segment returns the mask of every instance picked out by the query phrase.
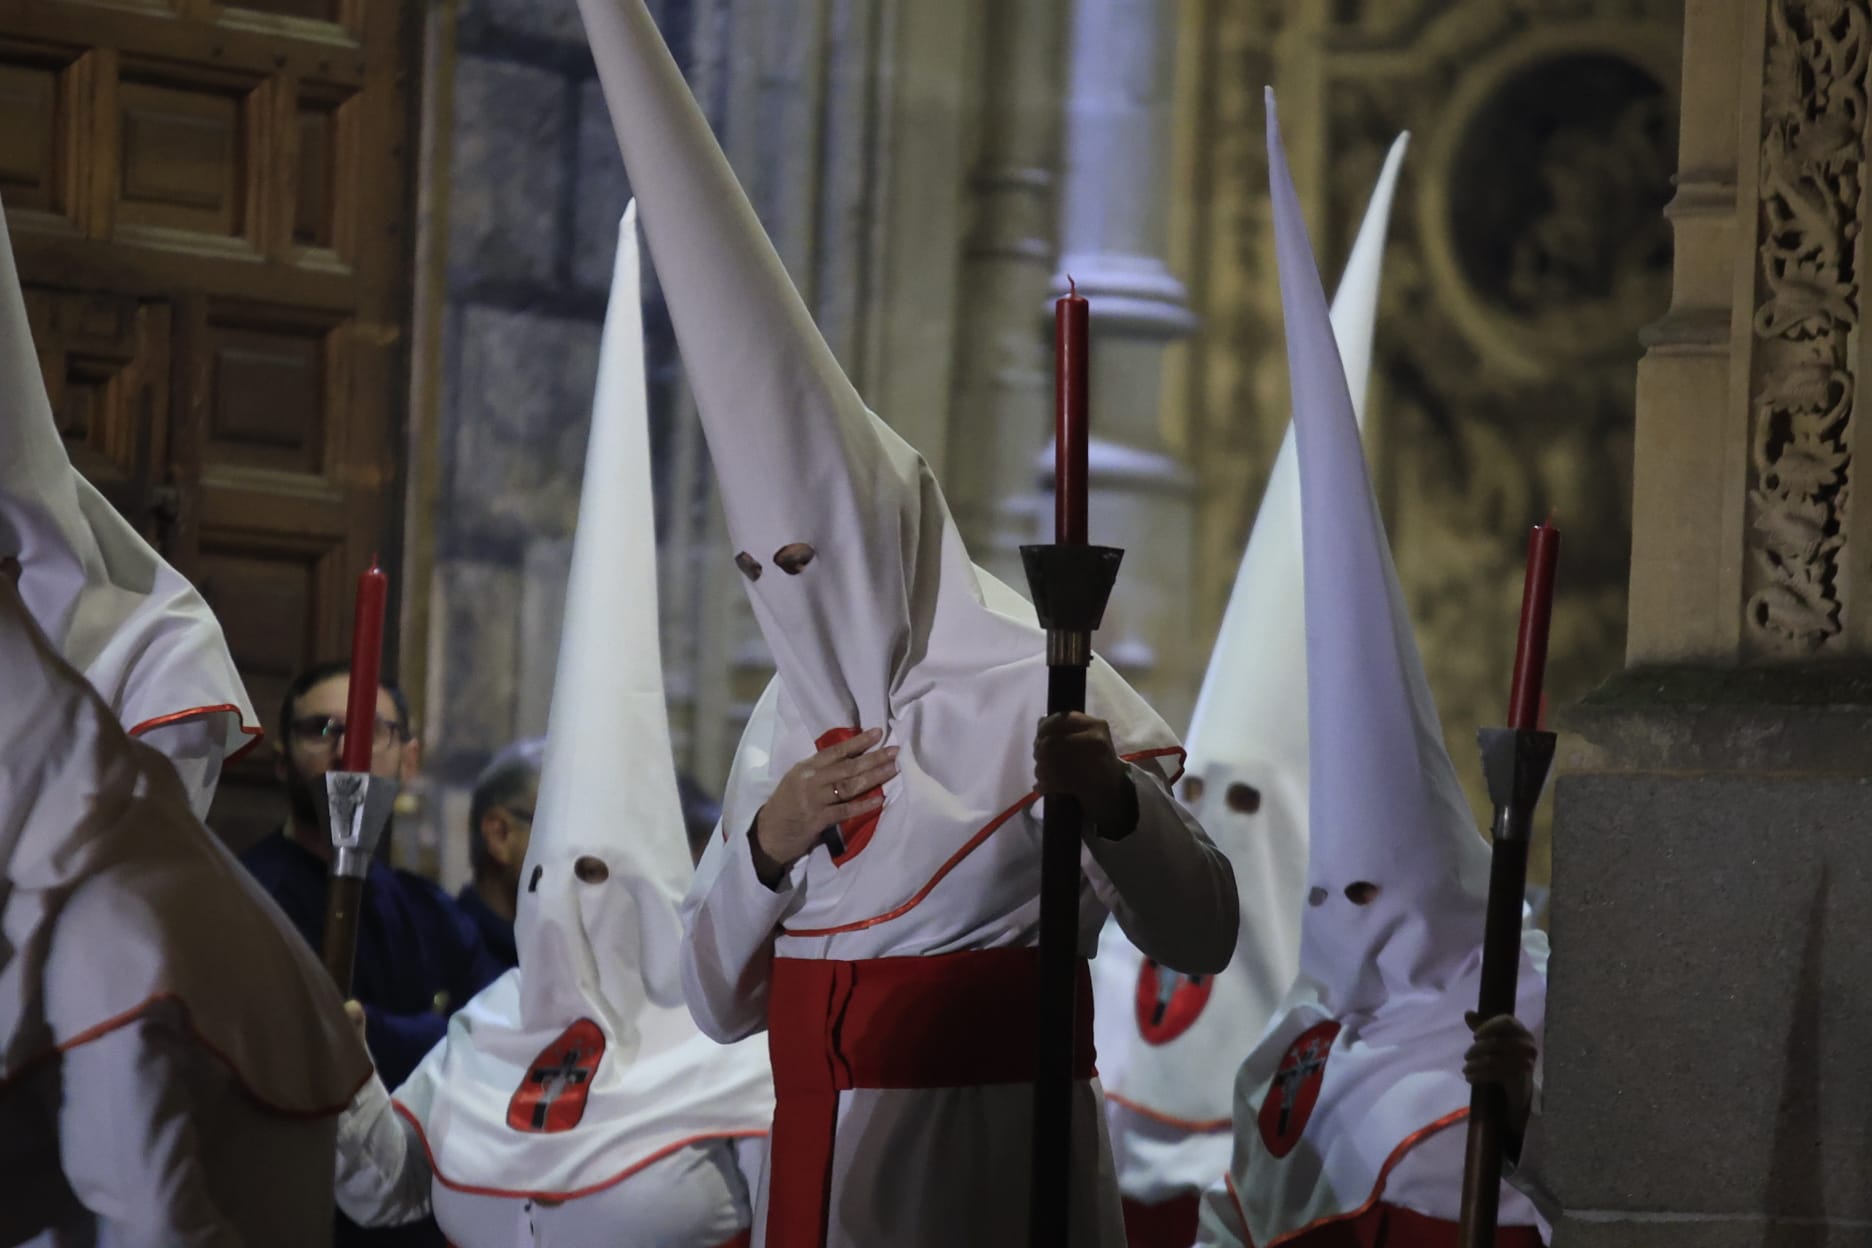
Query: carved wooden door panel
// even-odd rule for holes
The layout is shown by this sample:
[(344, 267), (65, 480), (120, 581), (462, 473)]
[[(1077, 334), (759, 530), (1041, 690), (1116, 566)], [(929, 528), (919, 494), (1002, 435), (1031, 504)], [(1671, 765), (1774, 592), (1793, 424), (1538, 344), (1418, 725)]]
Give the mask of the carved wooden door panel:
[[(31, 319), (62, 430), (80, 468), (202, 590), (219, 615), (255, 706), (270, 732), (286, 682), (306, 663), (343, 654), (354, 575), (379, 551), (395, 582), (410, 272), (409, 222), (414, 172), (409, 106), (415, 79), (419, 6), (396, 0), (110, 0), (15, 0), (0, 4), (0, 189), (32, 306)], [(268, 748), (229, 771), (214, 820), (237, 840), (260, 833), (281, 815)], [(394, 609), (386, 652), (396, 654)]]
[(168, 473), (169, 409), (171, 386), (171, 308), (165, 304), (106, 294), (63, 292), (27, 287), (28, 316), (55, 420), (73, 463), (152, 544), (163, 550), (172, 545), (179, 500)]

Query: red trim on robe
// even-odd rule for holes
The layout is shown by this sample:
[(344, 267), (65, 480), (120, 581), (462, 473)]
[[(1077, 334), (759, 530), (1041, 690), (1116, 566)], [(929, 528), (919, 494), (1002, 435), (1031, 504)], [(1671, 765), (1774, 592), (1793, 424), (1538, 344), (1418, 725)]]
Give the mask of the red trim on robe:
[(767, 1131), (752, 1130), (699, 1133), (676, 1141), (631, 1164), (608, 1178), (571, 1191), (493, 1188), (448, 1179), (438, 1164), (421, 1122), (412, 1110), (392, 1097), (391, 1107), (414, 1128), (427, 1158), (435, 1181), (452, 1190), (468, 1194), (502, 1199), (565, 1203), (610, 1188), (674, 1153), (693, 1145), (716, 1140), (735, 1140), (767, 1136)]
[[(127, 736), (138, 737), (148, 731), (216, 714), (230, 714), (240, 718), (240, 708), (232, 704), (219, 704), (192, 708), (151, 718), (127, 729)], [(224, 762), (231, 763), (239, 760), (260, 744), (265, 735), (262, 727), (246, 724), (242, 719), (239, 730), (250, 739), (224, 758)]]
[(10, 1073), (0, 1078), (0, 1091), (4, 1091), (36, 1067), (137, 1021), (158, 1005), (173, 1003), (181, 1008), (181, 1023), (195, 1043), (223, 1065), (245, 1095), (266, 1113), (292, 1119), (318, 1120), (340, 1114), (370, 1079), (373, 1069), (367, 1060), (364, 1064), (364, 1073), (343, 1100), (329, 1106), (295, 1109), (278, 1104), (262, 1096), (230, 1057), (210, 1041), (195, 1025), (186, 1001), (177, 993), (165, 991), (153, 994), (132, 1008), (75, 1034), (70, 1038), (24, 1060)]
[[(822, 1248), (828, 1234), (839, 1093), (847, 1089), (968, 1087), (1032, 1082), (1034, 1075), (1036, 1014), (1032, 1006), (1039, 973), (1039, 952), (1031, 946), (854, 961), (775, 958), (769, 997), (769, 1039), (777, 1105), (770, 1149), (766, 1248)], [(1093, 1077), (1092, 1003), (1088, 963), (1079, 960), (1074, 1077), (1083, 1081)]]
[[(1320, 1218), (1298, 1229), (1273, 1237), (1264, 1248), (1447, 1248), (1457, 1248), (1458, 1224), (1434, 1218), (1381, 1201), (1390, 1173), (1408, 1152), (1440, 1131), (1466, 1120), (1469, 1112), (1466, 1107), (1442, 1116), (1406, 1136), (1385, 1160), (1366, 1200), (1355, 1210)], [(1543, 1248), (1537, 1229), (1529, 1226), (1498, 1226), (1496, 1241), (1498, 1248)], [(1246, 1248), (1256, 1248), (1231, 1172), (1225, 1176), (1226, 1187), (1240, 1223)]]
[(1106, 1089), (1104, 1094), (1106, 1100), (1122, 1107), (1127, 1111), (1155, 1122), (1193, 1134), (1212, 1134), (1233, 1130), (1233, 1119), (1229, 1117), (1206, 1120), (1188, 1120), (1153, 1109)]
[[(781, 927), (780, 935), (805, 938), (826, 936), (867, 929), (901, 917), (921, 903), (943, 879), (1012, 817), (1040, 799), (1038, 793), (1030, 792), (994, 818), (976, 833), (929, 878), (909, 899), (893, 909), (863, 920), (821, 928), (798, 929)], [(1127, 762), (1137, 762), (1175, 754), (1179, 757), (1177, 769), (1167, 782), (1171, 786), (1182, 774), (1185, 751), (1179, 746), (1154, 749), (1120, 756)]]

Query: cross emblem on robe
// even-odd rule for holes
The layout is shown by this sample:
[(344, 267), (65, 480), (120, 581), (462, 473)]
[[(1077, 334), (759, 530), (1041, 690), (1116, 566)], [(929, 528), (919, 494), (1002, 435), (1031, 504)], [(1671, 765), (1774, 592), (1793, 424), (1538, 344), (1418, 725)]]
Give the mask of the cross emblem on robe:
[(544, 1129), (550, 1108), (567, 1089), (586, 1083), (592, 1072), (579, 1066), (587, 1055), (579, 1048), (568, 1048), (556, 1065), (536, 1067), (529, 1072), (528, 1081), (541, 1085), (541, 1093), (532, 1110), (532, 1125), (537, 1130)]
[(1280, 1095), (1280, 1111), (1277, 1132), (1284, 1136), (1288, 1129), (1292, 1110), (1297, 1100), (1300, 1088), (1307, 1079), (1324, 1068), (1330, 1043), (1326, 1037), (1315, 1037), (1307, 1042), (1295, 1055), (1295, 1063), (1280, 1070), (1275, 1077), (1275, 1083)]

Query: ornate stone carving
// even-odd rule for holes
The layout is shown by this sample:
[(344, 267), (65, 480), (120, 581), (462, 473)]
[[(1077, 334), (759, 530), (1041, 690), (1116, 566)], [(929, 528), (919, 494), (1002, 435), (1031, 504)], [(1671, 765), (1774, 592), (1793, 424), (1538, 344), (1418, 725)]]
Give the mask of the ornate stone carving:
[(1822, 650), (1842, 631), (1842, 556), (1850, 479), (1850, 425), (1856, 387), (1852, 343), (1859, 318), (1858, 243), (1864, 220), (1865, 147), (1872, 48), (1872, 14), (1866, 0), (1770, 0), (1764, 66), (1759, 177), (1758, 267), (1750, 389), (1752, 466), (1749, 496), (1752, 566), (1748, 569), (1746, 619), (1752, 651), (1769, 655), (1802, 655)]
[[(1198, 362), (1209, 404), (1201, 413), (1204, 547), (1217, 584), (1200, 592), (1197, 609), (1217, 613), (1285, 420), (1284, 361), (1271, 277), (1259, 142), (1234, 158), (1231, 130), (1258, 132), (1257, 100), (1266, 71), (1297, 118), (1317, 98), (1326, 124), (1289, 139), (1297, 170), (1320, 169), (1326, 181), (1301, 191), (1321, 212), (1316, 242), (1327, 281), (1336, 279), (1387, 145), (1400, 129), (1414, 132), (1387, 247), (1367, 443), (1407, 598), (1456, 760), (1479, 813), (1486, 814), (1472, 732), (1503, 717), (1519, 596), (1525, 527), (1553, 507), (1568, 540), (1550, 654), (1550, 690), (1556, 706), (1582, 695), (1622, 664), (1629, 557), (1633, 372), (1640, 328), (1661, 313), (1669, 294), (1670, 237), (1662, 215), (1675, 162), (1676, 69), (1681, 56), (1681, 6), (1660, 0), (1462, 0), (1411, 4), (1337, 4), (1317, 43), (1302, 52), (1289, 29), (1271, 66), (1256, 55), (1274, 45), (1220, 19), (1215, 26), (1225, 77), (1208, 103), (1217, 181), (1204, 198), (1213, 220), (1200, 310), (1215, 337)], [(1324, 143), (1327, 159), (1317, 165), (1307, 143)]]

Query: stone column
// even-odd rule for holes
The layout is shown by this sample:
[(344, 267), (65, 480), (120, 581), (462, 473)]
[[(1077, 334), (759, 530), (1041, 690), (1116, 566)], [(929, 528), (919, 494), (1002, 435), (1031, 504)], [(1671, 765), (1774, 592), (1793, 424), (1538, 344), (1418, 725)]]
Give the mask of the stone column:
[(1566, 1209), (1554, 1241), (1561, 1247), (1872, 1243), (1872, 1189), (1866, 1182), (1872, 1080), (1865, 1042), (1872, 1016), (1872, 932), (1863, 909), (1872, 845), (1863, 832), (1872, 791), (1872, 604), (1867, 603), (1872, 514), (1850, 510), (1860, 365), (1872, 16), (1869, 0), (1702, 0), (1687, 7), (1673, 301), (1639, 369), (1628, 669), (1567, 714), (1554, 836), (1553, 945), (1546, 1042), (1547, 1176)]
[[(1192, 478), (1166, 447), (1160, 414), (1165, 350), (1196, 328), (1184, 286), (1167, 268), (1177, 5), (1173, 0), (1075, 0), (1072, 16), (1065, 170), (1060, 208), (1061, 256), (1052, 294), (1064, 294), (1069, 275), (1091, 303), (1093, 440), (1090, 448), (1091, 540), (1125, 546), (1128, 555), (1097, 643), (1102, 653), (1144, 692), (1173, 725), (1186, 722), (1201, 667), (1191, 650), (1190, 603), (1193, 508)], [(1040, 480), (1050, 488), (1052, 464), (1050, 445), (1040, 464)]]
[(980, 161), (970, 182), (976, 224), (964, 244), (962, 285), (968, 314), (962, 321), (944, 487), (973, 556), (985, 567), (1018, 588), (1025, 585), (1018, 546), (1035, 540), (1040, 501), (1033, 489), (1032, 462), (1046, 440), (1052, 392), (1051, 350), (1042, 313), (1053, 278), (1065, 26), (1063, 5), (1056, 0), (1029, 0), (1020, 4), (989, 4), (982, 36), (987, 55)]

